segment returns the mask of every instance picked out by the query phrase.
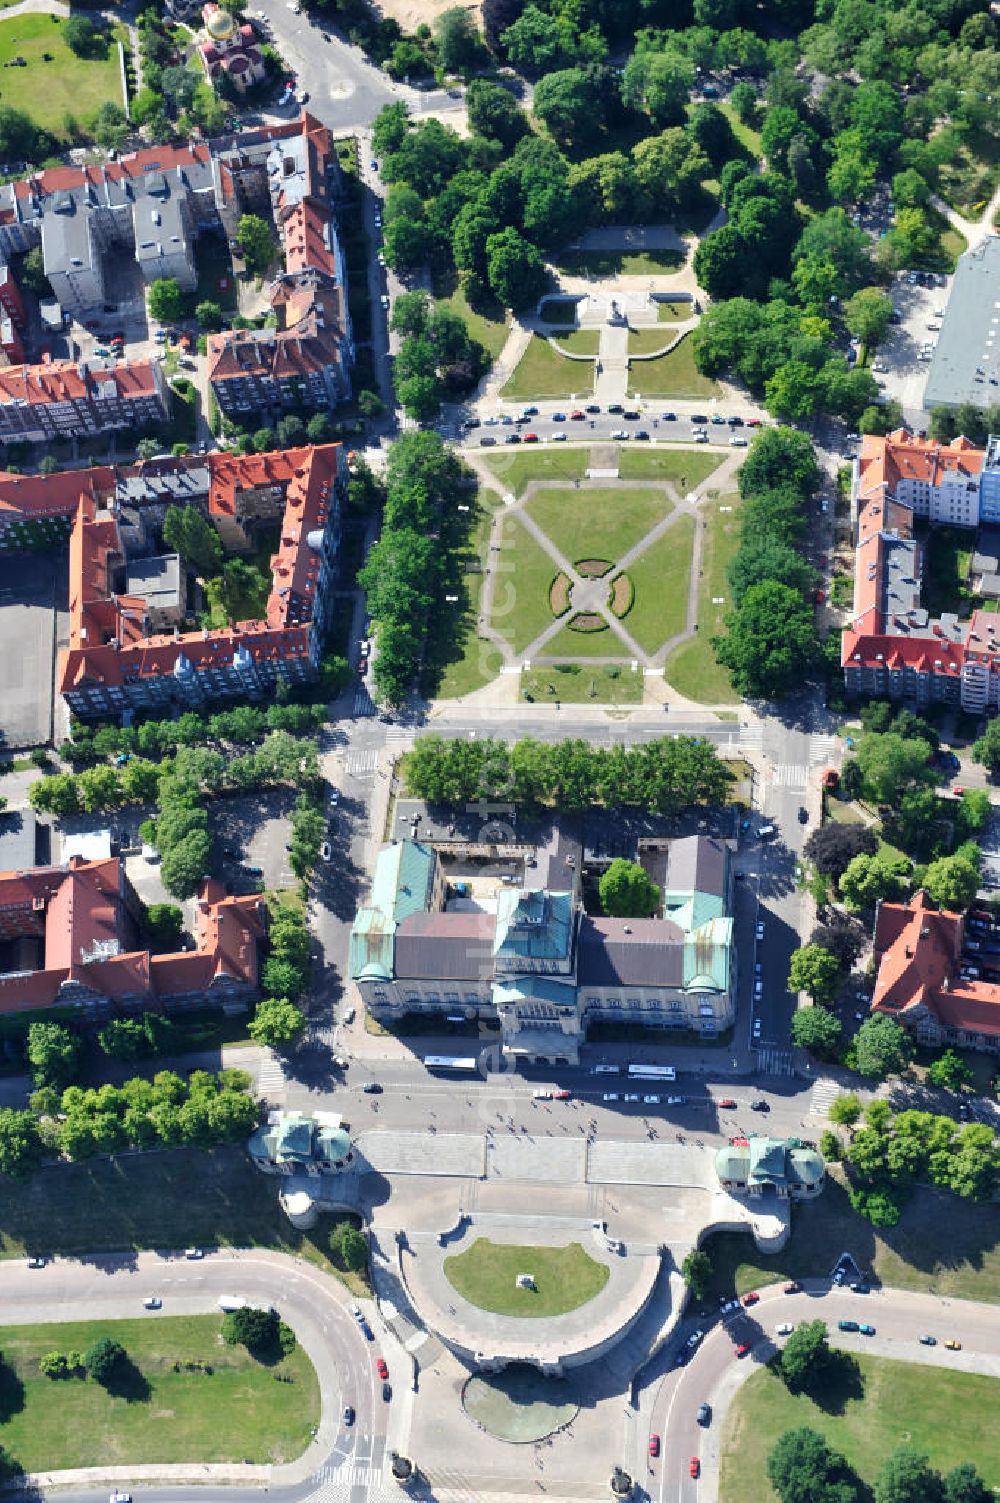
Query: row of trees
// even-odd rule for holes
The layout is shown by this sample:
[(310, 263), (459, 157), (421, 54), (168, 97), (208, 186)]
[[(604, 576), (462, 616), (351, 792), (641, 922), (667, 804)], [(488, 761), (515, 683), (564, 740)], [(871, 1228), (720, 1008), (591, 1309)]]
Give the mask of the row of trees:
[(401, 704), (410, 690), (420, 664), (433, 611), (443, 609), (443, 597), (458, 574), (458, 551), (467, 536), (472, 510), (459, 511), (463, 496), (470, 496), (470, 475), (458, 456), (447, 448), (439, 434), (414, 430), (401, 436), (390, 449), (386, 470), (386, 496), (382, 532), (358, 575), (376, 630), (378, 650), (372, 675), (379, 698), (393, 706)]
[(874, 1098), (863, 1111), (864, 1125), (856, 1126), (861, 1116), (860, 1102), (852, 1095), (835, 1101), (830, 1113), (831, 1119), (850, 1128), (850, 1140), (843, 1154), (849, 1176), (849, 1194), (853, 1208), (878, 1226), (894, 1226), (915, 1184), (928, 1182), (971, 1201), (988, 1201), (996, 1191), (1000, 1169), (1000, 1152), (991, 1127), (973, 1122), (960, 1125), (950, 1117), (917, 1110), (894, 1111), (887, 1101)]
[(30, 1176), (43, 1160), (59, 1154), (77, 1160), (130, 1148), (201, 1146), (242, 1141), (255, 1127), (258, 1113), (256, 1101), (248, 1094), (249, 1076), (239, 1070), (222, 1070), (216, 1075), (194, 1070), (186, 1080), (171, 1071), (159, 1071), (151, 1081), (139, 1077), (125, 1081), (121, 1086), (105, 1085), (90, 1090), (73, 1084), (60, 1091), (55, 1085), (42, 1085), (32, 1094), (30, 1110), (0, 1109), (0, 1175), (22, 1180)]
[(833, 1449), (829, 1442), (814, 1429), (805, 1426), (783, 1432), (768, 1457), (766, 1473), (781, 1503), (862, 1503), (872, 1497), (875, 1503), (990, 1503), (993, 1494), (972, 1463), (962, 1463), (943, 1476), (931, 1467), (926, 1456), (905, 1445), (894, 1450), (884, 1460), (870, 1489), (857, 1475), (843, 1455)]
[(738, 481), (743, 502), (740, 513), (740, 542), (728, 570), (735, 608), (725, 616), (725, 634), (711, 641), (719, 662), (729, 669), (735, 690), (744, 698), (770, 698), (800, 687), (819, 654), (812, 597), (816, 576), (801, 551), (807, 525), (806, 503), (819, 484), (820, 474), (808, 436), (786, 427), (765, 429), (755, 436)]
[(403, 774), (408, 794), (436, 804), (483, 806), (485, 820), (499, 805), (549, 807), (572, 812), (594, 806), (639, 807), (664, 815), (694, 804), (716, 805), (725, 801), (730, 775), (710, 743), (689, 737), (666, 738), (641, 745), (604, 749), (578, 739), (548, 744), (528, 739), (509, 744), (492, 738), (473, 742), (423, 736), (404, 759)]
[(186, 711), (176, 719), (154, 719), (132, 726), (72, 724), (72, 739), (59, 746), (59, 757), (77, 766), (106, 761), (122, 755), (160, 759), (180, 746), (210, 744), (239, 745), (259, 740), (270, 732), (280, 730), (299, 737), (308, 736), (323, 724), (325, 713), (323, 705), (292, 703), (273, 703), (266, 706), (242, 705), (208, 714)]
[(248, 1032), (255, 1042), (277, 1049), (286, 1049), (300, 1037), (306, 1025), (305, 1015), (297, 1003), (307, 988), (310, 963), (310, 940), (304, 916), (295, 909), (284, 905), (273, 910), (269, 928), (269, 954), (262, 971), (261, 984), (263, 995), (248, 1026)]
[(459, 398), (473, 387), (484, 371), (489, 357), (483, 346), (471, 339), (463, 319), (447, 307), (436, 308), (427, 292), (419, 290), (399, 295), (393, 307), (391, 329), (403, 337), (393, 367), (397, 398), (406, 414), (421, 422), (430, 421), (438, 414), (442, 400)]

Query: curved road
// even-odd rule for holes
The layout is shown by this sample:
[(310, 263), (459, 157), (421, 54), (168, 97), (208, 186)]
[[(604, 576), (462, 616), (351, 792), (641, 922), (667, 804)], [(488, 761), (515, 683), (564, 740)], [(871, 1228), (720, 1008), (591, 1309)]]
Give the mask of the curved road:
[[(643, 1446), (652, 1432), (660, 1434), (662, 1460), (650, 1463), (646, 1454), (634, 1473), (652, 1495), (658, 1489), (659, 1503), (716, 1503), (719, 1490), (720, 1441), (728, 1407), (742, 1383), (769, 1359), (781, 1338), (774, 1337), (776, 1325), (820, 1318), (827, 1322), (831, 1345), (845, 1350), (1000, 1377), (1000, 1307), (920, 1293), (882, 1288), (863, 1296), (820, 1280), (805, 1281), (802, 1293), (785, 1295), (781, 1283), (764, 1289), (758, 1304), (723, 1323), (716, 1320), (690, 1364), (667, 1373), (658, 1385), (650, 1413), (643, 1416)], [(836, 1330), (839, 1319), (852, 1319), (876, 1327), (875, 1338)], [(702, 1401), (712, 1406), (712, 1420), (706, 1429), (698, 1425), (696, 1415)], [(689, 1476), (689, 1458), (699, 1456), (702, 1476), (696, 1481)], [(751, 1345), (750, 1353), (741, 1360), (734, 1355), (737, 1341)], [(946, 1350), (944, 1341), (954, 1336), (963, 1343), (960, 1352)], [(922, 1346), (918, 1338), (927, 1332), (937, 1337), (937, 1346)], [(696, 1327), (688, 1320), (683, 1334)]]
[[(380, 1476), (386, 1447), (385, 1432), (389, 1414), (375, 1370), (376, 1357), (387, 1352), (381, 1337), (368, 1343), (350, 1312), (351, 1294), (331, 1277), (290, 1256), (261, 1250), (224, 1250), (190, 1261), (181, 1253), (102, 1254), (80, 1259), (57, 1259), (37, 1271), (13, 1262), (4, 1264), (4, 1323), (25, 1324), (99, 1318), (110, 1319), (217, 1313), (219, 1295), (239, 1295), (258, 1305), (274, 1305), (293, 1329), (318, 1374), (322, 1417), (313, 1442), (298, 1460), (275, 1466), (148, 1465), (92, 1468), (32, 1476), (40, 1492), (59, 1485), (59, 1497), (73, 1503), (106, 1503), (109, 1485), (141, 1488), (143, 1503), (179, 1503), (190, 1498), (190, 1484), (198, 1482), (198, 1499), (258, 1498), (263, 1490), (287, 1503), (306, 1498), (325, 1482)], [(410, 1378), (401, 1366), (402, 1352), (394, 1346), (388, 1357), (397, 1403), (405, 1402)], [(345, 1430), (340, 1423), (345, 1404), (356, 1408), (355, 1426)], [(142, 1301), (155, 1293), (163, 1302), (160, 1312), (144, 1312)], [(352, 1501), (367, 1496), (366, 1480), (351, 1488)]]

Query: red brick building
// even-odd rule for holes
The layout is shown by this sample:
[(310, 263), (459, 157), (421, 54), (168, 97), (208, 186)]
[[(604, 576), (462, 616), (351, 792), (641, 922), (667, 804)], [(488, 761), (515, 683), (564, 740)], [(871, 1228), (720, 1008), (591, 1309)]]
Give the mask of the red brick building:
[(1000, 985), (961, 976), (961, 962), (965, 922), (961, 915), (935, 909), (922, 890), (905, 904), (883, 902), (878, 909), (873, 949), (877, 971), (871, 1011), (891, 1016), (913, 1033), (919, 1042), (937, 1046), (947, 1045), (991, 1052), (1000, 1050)]

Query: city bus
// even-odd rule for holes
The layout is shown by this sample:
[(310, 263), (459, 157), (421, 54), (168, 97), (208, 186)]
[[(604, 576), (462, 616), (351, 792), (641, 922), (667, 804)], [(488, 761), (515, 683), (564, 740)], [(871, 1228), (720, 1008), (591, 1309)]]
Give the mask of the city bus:
[(628, 1064), (627, 1071), (629, 1077), (641, 1080), (657, 1080), (671, 1082), (676, 1081), (676, 1072), (673, 1067), (635, 1064)]
[(477, 1073), (479, 1068), (477, 1057), (462, 1057), (427, 1055), (423, 1061), (427, 1069), (466, 1074)]

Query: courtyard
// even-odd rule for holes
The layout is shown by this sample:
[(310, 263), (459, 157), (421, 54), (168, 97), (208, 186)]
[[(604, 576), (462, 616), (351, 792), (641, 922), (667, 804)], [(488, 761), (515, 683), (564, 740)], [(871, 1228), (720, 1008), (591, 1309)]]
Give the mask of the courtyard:
[(67, 610), (68, 558), (64, 546), (49, 552), (0, 557), (0, 594), (5, 650), (0, 666), (0, 701), (3, 705), (3, 735), (9, 747), (36, 747), (48, 741), (52, 737), (53, 685), (60, 616)]

